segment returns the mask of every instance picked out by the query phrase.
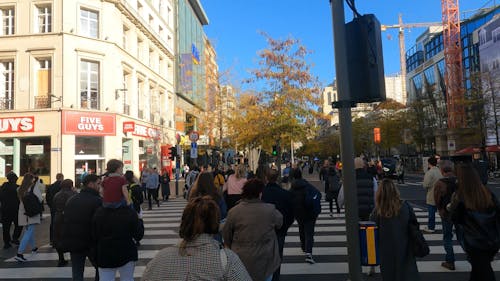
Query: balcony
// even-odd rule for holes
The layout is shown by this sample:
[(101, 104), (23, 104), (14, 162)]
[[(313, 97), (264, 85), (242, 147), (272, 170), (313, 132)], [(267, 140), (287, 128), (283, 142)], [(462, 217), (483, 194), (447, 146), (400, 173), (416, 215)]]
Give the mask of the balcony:
[(37, 109), (50, 108), (51, 106), (51, 97), (49, 96), (35, 96), (35, 108)]
[(14, 104), (14, 100), (9, 98), (0, 98), (0, 110), (12, 110), (14, 109), (13, 102)]

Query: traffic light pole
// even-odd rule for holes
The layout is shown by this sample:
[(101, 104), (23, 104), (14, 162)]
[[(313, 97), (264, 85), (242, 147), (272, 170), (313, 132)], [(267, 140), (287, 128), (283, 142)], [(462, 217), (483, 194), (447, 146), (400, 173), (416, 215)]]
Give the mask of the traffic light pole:
[(357, 205), (356, 182), (354, 170), (354, 152), (352, 136), (351, 95), (349, 84), (346, 43), (345, 20), (343, 0), (330, 0), (334, 38), (335, 63), (336, 77), (338, 88), (339, 100), (338, 104), (339, 112), (341, 156), (343, 165), (342, 174), (342, 181), (345, 198), (346, 228), (348, 251), (349, 281), (362, 281), (361, 270), (359, 238), (358, 213)]

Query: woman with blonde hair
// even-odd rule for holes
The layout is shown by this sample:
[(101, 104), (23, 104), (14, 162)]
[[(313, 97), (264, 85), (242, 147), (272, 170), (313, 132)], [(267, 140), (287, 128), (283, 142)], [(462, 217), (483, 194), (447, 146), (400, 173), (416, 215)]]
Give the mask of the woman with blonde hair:
[(452, 196), (451, 201), (447, 208), (456, 227), (457, 233), (457, 237), (467, 255), (467, 259), (471, 265), (470, 281), (491, 281), (495, 280), (495, 274), (492, 269), (491, 262), (499, 249), (500, 235), (497, 224), (497, 219), (500, 208), (498, 201), (494, 193), (487, 189), (482, 183), (479, 175), (475, 168), (469, 163), (461, 163), (456, 166), (456, 172), (458, 188)]
[(234, 252), (228, 249), (224, 249), (221, 244), (212, 238), (214, 234), (218, 233), (220, 217), (216, 202), (209, 196), (203, 196), (194, 198), (188, 202), (183, 212), (179, 232), (182, 241), (177, 245), (165, 248), (158, 253), (147, 265), (141, 280), (146, 281), (179, 280), (209, 280), (250, 281), (251, 279), (241, 260)]
[(42, 194), (41, 190), (39, 186), (41, 185), (40, 181), (37, 177), (30, 173), (25, 173), (22, 183), (17, 192), (20, 203), (18, 213), (18, 222), (19, 226), (25, 226), (25, 231), (21, 240), (15, 259), (20, 262), (24, 262), (27, 261), (23, 254), (28, 244), (30, 244), (32, 253), (37, 253), (38, 249), (35, 243), (35, 237), (34, 233), (36, 225), (41, 223), (41, 218), (40, 214), (36, 214), (32, 216), (25, 215), (25, 207), (23, 203), (23, 199), (26, 194), (32, 190), (33, 194), (38, 198), (40, 203), (42, 202)]
[(229, 176), (226, 182), (223, 187), (223, 192), (227, 194), (226, 199), (227, 207), (228, 211), (237, 204), (237, 202), (241, 199), (242, 189), (243, 191), (243, 186), (247, 180), (246, 175), (246, 169), (244, 165), (245, 164), (241, 164), (236, 167), (235, 173)]
[(416, 218), (412, 208), (407, 202), (401, 201), (399, 191), (391, 179), (383, 179), (380, 184), (376, 193), (375, 200), (375, 207), (371, 215), (371, 219), (377, 223), (379, 231), (379, 248), (381, 273), (383, 281), (401, 281), (420, 280), (415, 257), (409, 247), (409, 239), (408, 224), (412, 222), (416, 222)]

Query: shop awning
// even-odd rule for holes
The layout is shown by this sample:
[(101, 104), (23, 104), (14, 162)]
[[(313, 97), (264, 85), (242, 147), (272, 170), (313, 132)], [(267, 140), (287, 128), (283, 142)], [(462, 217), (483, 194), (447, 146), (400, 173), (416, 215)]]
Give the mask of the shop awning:
[(490, 146), (487, 146), (485, 150), (488, 152), (500, 152), (500, 145), (494, 145)]
[(455, 152), (455, 154), (470, 154), (479, 153), (481, 152), (481, 148), (470, 146)]

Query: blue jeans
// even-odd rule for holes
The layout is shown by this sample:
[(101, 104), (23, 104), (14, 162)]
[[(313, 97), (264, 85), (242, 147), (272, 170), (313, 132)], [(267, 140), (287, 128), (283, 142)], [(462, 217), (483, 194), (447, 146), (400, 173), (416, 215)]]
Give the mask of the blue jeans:
[(120, 281), (134, 281), (133, 275), (134, 273), (135, 265), (135, 261), (131, 261), (120, 267), (116, 268), (103, 268), (99, 267), (99, 276), (101, 281), (115, 281), (116, 271), (118, 271), (120, 276)]
[(443, 237), (443, 243), (446, 254), (445, 255), (445, 261), (450, 263), (454, 263), (455, 261), (453, 246), (452, 237), (453, 239), (453, 224), (449, 219), (443, 218), (442, 217)]
[(35, 248), (35, 243), (34, 234), (35, 224), (30, 224), (32, 225), (28, 225), (25, 227), (25, 231), (19, 246), (18, 253), (22, 254), (25, 250), (28, 244), (30, 244), (32, 249)]
[(435, 214), (437, 210), (436, 206), (431, 205), (427, 204), (428, 212), (428, 229), (430, 230), (434, 230), (435, 228)]

